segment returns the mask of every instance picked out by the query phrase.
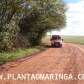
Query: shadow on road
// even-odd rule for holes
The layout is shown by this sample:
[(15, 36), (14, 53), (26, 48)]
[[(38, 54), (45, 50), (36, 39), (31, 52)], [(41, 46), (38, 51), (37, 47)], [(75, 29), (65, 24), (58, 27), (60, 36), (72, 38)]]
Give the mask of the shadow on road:
[(49, 45), (42, 45), (46, 48), (60, 48), (62, 47), (57, 47)]

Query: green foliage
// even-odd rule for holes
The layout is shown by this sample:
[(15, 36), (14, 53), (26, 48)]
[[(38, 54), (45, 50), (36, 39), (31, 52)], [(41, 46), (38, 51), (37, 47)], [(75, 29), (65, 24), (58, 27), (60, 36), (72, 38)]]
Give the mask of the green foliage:
[[(20, 44), (24, 44), (25, 47), (25, 45), (28, 46), (28, 45), (32, 46), (40, 44), (42, 38), (48, 30), (57, 29), (63, 28), (65, 25), (65, 3), (64, 5), (63, 1), (59, 0), (0, 0), (0, 50), (10, 50), (14, 48), (12, 47), (15, 47)], [(16, 43), (21, 42), (18, 44)], [(16, 41), (19, 40), (20, 40), (21, 41)], [(19, 36), (19, 39), (18, 38)], [(25, 41), (27, 42), (24, 42)]]
[(25, 57), (29, 55), (29, 56), (40, 51), (41, 50), (43, 49), (36, 47), (32, 48), (24, 49), (17, 49), (16, 51), (10, 52), (0, 52), (0, 65), (10, 61), (14, 61), (20, 58)]
[(19, 25), (20, 25), (20, 33), (22, 33), (24, 35), (28, 36), (27, 38), (29, 41), (30, 45), (36, 45), (40, 44), (41, 40), (43, 36), (43, 34), (44, 36), (46, 32), (53, 29), (60, 29), (64, 27), (66, 22), (64, 21), (66, 21), (65, 14), (65, 6), (63, 2), (59, 0), (33, 0), (29, 3), (31, 3), (31, 12), (27, 13), (24, 18), (22, 18)]
[(14, 21), (10, 21), (12, 22), (9, 24), (5, 24), (7, 25), (3, 26), (3, 30), (4, 31), (0, 32), (0, 50), (12, 50), (13, 44), (18, 31), (18, 29), (17, 24), (16, 26)]
[(13, 42), (17, 33), (18, 33), (19, 27), (18, 28), (19, 16), (17, 16), (21, 13), (20, 8), (19, 2), (20, 3), (22, 2), (19, 0), (13, 1), (15, 0), (0, 0), (0, 48), (1, 52), (3, 50), (11, 50), (13, 46)]

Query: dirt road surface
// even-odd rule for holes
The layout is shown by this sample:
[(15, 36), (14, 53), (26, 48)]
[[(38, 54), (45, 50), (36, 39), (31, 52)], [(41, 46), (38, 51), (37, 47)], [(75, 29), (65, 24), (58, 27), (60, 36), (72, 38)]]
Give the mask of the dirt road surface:
[(7, 75), (8, 73), (11, 74), (15, 74), (15, 75), (23, 73), (21, 74), (37, 74), (37, 73), (41, 74), (45, 73), (44, 74), (71, 74), (75, 77), (71, 80), (11, 80), (13, 79), (7, 80), (0, 80), (0, 84), (84, 84), (84, 79), (84, 75), (82, 77), (83, 79), (81, 80), (75, 79), (79, 76), (77, 75), (80, 74), (84, 74), (84, 50), (84, 46), (80, 45), (73, 44), (67, 43), (65, 43), (62, 48), (49, 48), (46, 50), (38, 54), (33, 56), (30, 58), (28, 57), (20, 60), (16, 62), (11, 62), (4, 65), (0, 67), (0, 74)]

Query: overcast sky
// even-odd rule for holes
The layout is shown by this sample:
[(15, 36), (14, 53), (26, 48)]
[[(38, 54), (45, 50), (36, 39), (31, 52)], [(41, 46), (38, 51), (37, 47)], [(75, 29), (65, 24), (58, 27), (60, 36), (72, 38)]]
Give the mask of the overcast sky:
[(68, 7), (68, 9), (66, 13), (67, 19), (67, 23), (66, 27), (59, 32), (53, 31), (52, 34), (56, 34), (69, 35), (84, 35), (84, 0), (64, 0), (66, 3)]

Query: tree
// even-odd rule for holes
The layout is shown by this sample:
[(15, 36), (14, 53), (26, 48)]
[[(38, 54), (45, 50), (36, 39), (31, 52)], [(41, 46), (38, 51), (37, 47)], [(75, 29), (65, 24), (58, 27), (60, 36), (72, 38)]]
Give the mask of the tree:
[(10, 50), (14, 47), (16, 39), (18, 40), (18, 37), (22, 39), (20, 40), (24, 40), (25, 38), (26, 44), (27, 44), (31, 46), (40, 44), (42, 37), (48, 30), (57, 29), (63, 28), (64, 25), (65, 27), (65, 19), (66, 21), (65, 14), (65, 3), (64, 5), (63, 1), (59, 0), (0, 0), (0, 50)]
[(49, 30), (55, 29), (59, 29), (64, 27), (66, 22), (64, 21), (66, 21), (65, 14), (65, 3), (64, 5), (63, 1), (59, 0), (32, 0), (30, 3), (31, 8), (31, 12), (26, 13), (25, 17), (21, 19), (19, 26), (20, 24), (20, 33), (21, 33), (26, 36), (27, 36), (27, 37), (29, 41), (30, 45), (36, 45), (40, 44), (42, 36)]
[(0, 0), (0, 50), (11, 50), (13, 46), (13, 41), (15, 40), (16, 36), (19, 31), (19, 27), (18, 26), (19, 20), (22, 16), (24, 12), (23, 10), (24, 10), (21, 5), (21, 4), (25, 2), (22, 0)]

